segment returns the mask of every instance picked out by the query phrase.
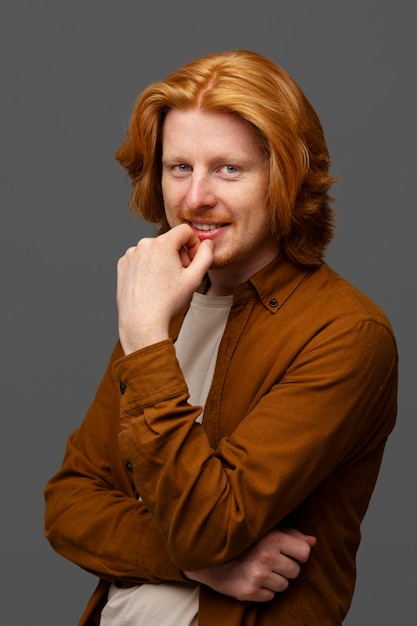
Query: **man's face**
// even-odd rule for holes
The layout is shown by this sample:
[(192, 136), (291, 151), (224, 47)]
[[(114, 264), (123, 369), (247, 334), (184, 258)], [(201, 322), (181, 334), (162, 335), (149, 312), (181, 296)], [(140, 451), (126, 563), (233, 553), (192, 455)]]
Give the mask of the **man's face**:
[(163, 126), (162, 147), (162, 189), (167, 220), (171, 227), (185, 222), (191, 226), (201, 240), (210, 238), (214, 243), (214, 262), (211, 269), (226, 270), (242, 282), (264, 266), (278, 254), (278, 245), (268, 226), (269, 214), (266, 203), (269, 174), (267, 159), (254, 137), (252, 129), (243, 120), (227, 113), (202, 111), (198, 108), (184, 110), (173, 109), (168, 112)]

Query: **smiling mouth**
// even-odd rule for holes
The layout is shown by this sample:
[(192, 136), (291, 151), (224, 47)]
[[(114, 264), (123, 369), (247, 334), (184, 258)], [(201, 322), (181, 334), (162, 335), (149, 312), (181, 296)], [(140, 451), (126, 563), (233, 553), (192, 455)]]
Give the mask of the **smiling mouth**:
[(190, 221), (189, 224), (195, 229), (199, 231), (212, 231), (223, 227), (227, 224), (213, 223), (198, 223)]

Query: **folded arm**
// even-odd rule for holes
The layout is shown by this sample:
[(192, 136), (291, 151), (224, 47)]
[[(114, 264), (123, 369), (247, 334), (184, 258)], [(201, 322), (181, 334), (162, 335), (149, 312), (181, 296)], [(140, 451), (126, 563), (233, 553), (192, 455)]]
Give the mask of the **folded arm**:
[(190, 579), (205, 584), (214, 590), (242, 601), (252, 601), (263, 602), (271, 600), (276, 593), (285, 591), (293, 579), (297, 578), (301, 570), (301, 564), (309, 560), (311, 548), (316, 544), (316, 538), (304, 534), (294, 529), (275, 529), (270, 531), (249, 548), (237, 557), (223, 564), (194, 572), (186, 571), (185, 575)]
[(45, 520), (46, 536), (56, 551), (81, 567), (111, 582), (120, 581), (125, 587), (136, 584), (189, 579), (203, 583), (221, 593), (239, 598), (244, 594), (253, 599), (266, 593), (255, 591), (261, 585), (269, 585), (267, 570), (271, 567), (275, 573), (270, 586), (281, 592), (288, 583), (288, 579), (296, 577), (300, 571), (297, 561), (304, 562), (308, 558), (312, 539), (289, 529), (276, 530), (236, 560), (214, 567), (206, 571), (184, 573), (174, 564), (160, 530), (144, 504), (138, 500), (132, 478), (121, 458), (118, 447), (119, 415), (118, 395), (111, 372), (112, 362), (124, 353), (117, 345), (96, 396), (80, 428), (69, 437), (62, 467), (48, 483), (45, 490), (46, 505)]

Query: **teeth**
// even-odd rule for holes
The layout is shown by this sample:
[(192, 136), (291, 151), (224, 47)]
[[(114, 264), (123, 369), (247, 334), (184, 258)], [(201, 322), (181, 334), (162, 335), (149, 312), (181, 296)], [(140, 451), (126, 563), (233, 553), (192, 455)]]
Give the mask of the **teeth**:
[(191, 223), (191, 224), (195, 229), (205, 231), (215, 230), (217, 227), (218, 229), (218, 225), (214, 224), (205, 224), (195, 223)]

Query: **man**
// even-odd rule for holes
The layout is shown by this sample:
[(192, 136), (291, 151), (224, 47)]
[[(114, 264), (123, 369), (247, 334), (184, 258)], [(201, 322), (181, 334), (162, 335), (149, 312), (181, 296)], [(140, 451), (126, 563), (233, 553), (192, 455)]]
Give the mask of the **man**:
[(329, 190), (334, 180), (329, 174), (329, 157), (320, 122), (301, 90), (285, 72), (265, 57), (249, 51), (229, 51), (200, 58), (143, 91), (136, 104), (128, 134), (116, 156), (132, 180), (131, 209), (159, 226), (157, 238), (142, 240), (119, 260), (117, 292), (119, 338), (100, 387), (81, 427), (69, 438), (62, 468), (46, 487), (46, 533), (56, 551), (101, 578), (80, 624), (207, 626), (340, 625), (351, 603), (361, 525), (377, 478), (384, 447), (396, 419), (397, 357), (394, 335), (384, 313), (322, 261), (333, 232)]

